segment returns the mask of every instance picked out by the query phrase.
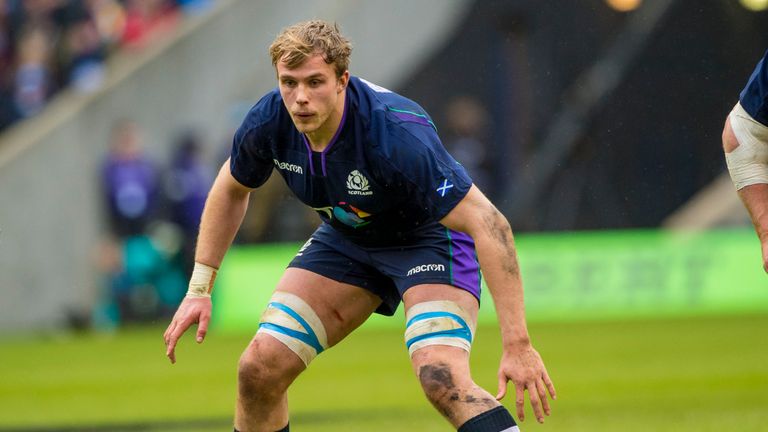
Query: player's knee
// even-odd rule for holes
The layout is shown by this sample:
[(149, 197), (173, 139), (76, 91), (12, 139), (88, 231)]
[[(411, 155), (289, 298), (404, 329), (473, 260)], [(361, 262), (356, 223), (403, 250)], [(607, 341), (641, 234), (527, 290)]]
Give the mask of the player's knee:
[(462, 397), (464, 393), (472, 393), (479, 388), (474, 382), (470, 376), (468, 370), (468, 366), (456, 365), (447, 361), (433, 360), (415, 364), (419, 381), (425, 393), (430, 400), (438, 400), (446, 398), (450, 400), (455, 401), (457, 397)]
[(473, 333), (470, 317), (460, 305), (451, 301), (428, 301), (411, 306), (406, 312), (406, 323), (405, 341), (422, 387), (428, 399), (439, 408), (449, 402), (452, 398), (456, 399), (460, 397), (459, 389), (466, 388), (472, 384), (470, 379), (456, 369), (455, 354), (470, 351)]
[(444, 362), (427, 362), (417, 366), (418, 379), (427, 398), (434, 404), (440, 406), (452, 400), (456, 400), (460, 397), (459, 392), (461, 379), (455, 372), (449, 364)]
[(274, 345), (279, 342), (262, 341), (257, 337), (240, 358), (238, 365), (238, 385), (240, 394), (252, 398), (269, 397), (273, 395), (281, 395), (300, 372), (303, 368), (301, 364), (293, 364), (286, 362), (280, 351)]
[(461, 415), (466, 415), (467, 410), (482, 412), (499, 406), (498, 402), (486, 392), (473, 383), (469, 375), (454, 369), (447, 363), (441, 362), (423, 364), (418, 369), (419, 380), (425, 395), (432, 405), (451, 422), (455, 424), (459, 423)]
[(243, 355), (238, 363), (238, 383), (241, 394), (253, 395), (260, 394), (267, 392), (271, 389), (274, 389), (279, 381), (279, 376), (276, 371), (271, 369), (259, 358)]

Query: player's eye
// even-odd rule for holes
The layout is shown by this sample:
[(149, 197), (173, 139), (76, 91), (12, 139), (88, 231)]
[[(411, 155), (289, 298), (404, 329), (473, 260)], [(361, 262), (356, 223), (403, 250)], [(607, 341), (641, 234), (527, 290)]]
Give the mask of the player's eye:
[(309, 83), (311, 87), (316, 87), (322, 84), (322, 80), (314, 79), (309, 81), (311, 82)]
[(296, 86), (296, 81), (292, 80), (283, 80), (283, 85), (287, 87), (292, 88)]

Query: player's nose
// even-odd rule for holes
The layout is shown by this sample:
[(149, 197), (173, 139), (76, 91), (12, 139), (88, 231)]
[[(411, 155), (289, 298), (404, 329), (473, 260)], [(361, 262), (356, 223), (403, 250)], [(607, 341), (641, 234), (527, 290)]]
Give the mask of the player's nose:
[(296, 103), (300, 104), (304, 104), (308, 103), (308, 93), (307, 89), (304, 85), (300, 85), (297, 87), (296, 96)]

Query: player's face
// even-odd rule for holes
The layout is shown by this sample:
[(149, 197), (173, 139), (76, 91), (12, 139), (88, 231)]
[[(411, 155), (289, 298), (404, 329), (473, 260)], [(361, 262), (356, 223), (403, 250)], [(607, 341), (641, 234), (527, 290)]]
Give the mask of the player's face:
[(327, 140), (334, 134), (343, 113), (343, 92), (346, 87), (349, 75), (348, 70), (341, 77), (337, 79), (333, 65), (327, 64), (321, 55), (317, 54), (309, 58), (296, 68), (290, 69), (282, 62), (277, 62), (277, 72), (280, 92), (286, 107), (296, 127), (300, 132), (312, 135), (318, 133), (323, 136), (328, 135)]

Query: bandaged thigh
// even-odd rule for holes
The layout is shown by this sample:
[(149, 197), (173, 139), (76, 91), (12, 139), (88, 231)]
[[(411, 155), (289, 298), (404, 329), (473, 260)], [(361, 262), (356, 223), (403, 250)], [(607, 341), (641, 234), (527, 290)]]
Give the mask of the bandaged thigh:
[(470, 325), (471, 321), (466, 311), (456, 303), (451, 301), (431, 301), (416, 304), (406, 311), (406, 321), (405, 342), (411, 356), (419, 349), (433, 345), (444, 345), (458, 347), (470, 353), (474, 330)]
[(321, 321), (313, 309), (298, 296), (277, 290), (273, 295), (266, 310), (262, 315), (257, 333), (263, 333), (268, 334), (281, 342), (292, 351), (297, 354), (306, 366), (320, 353), (328, 347), (326, 331)]
[(755, 120), (737, 103), (729, 115), (729, 121), (735, 137), (739, 144), (732, 152), (725, 154), (727, 166), (732, 180), (737, 190), (753, 184), (768, 184), (768, 128)]

